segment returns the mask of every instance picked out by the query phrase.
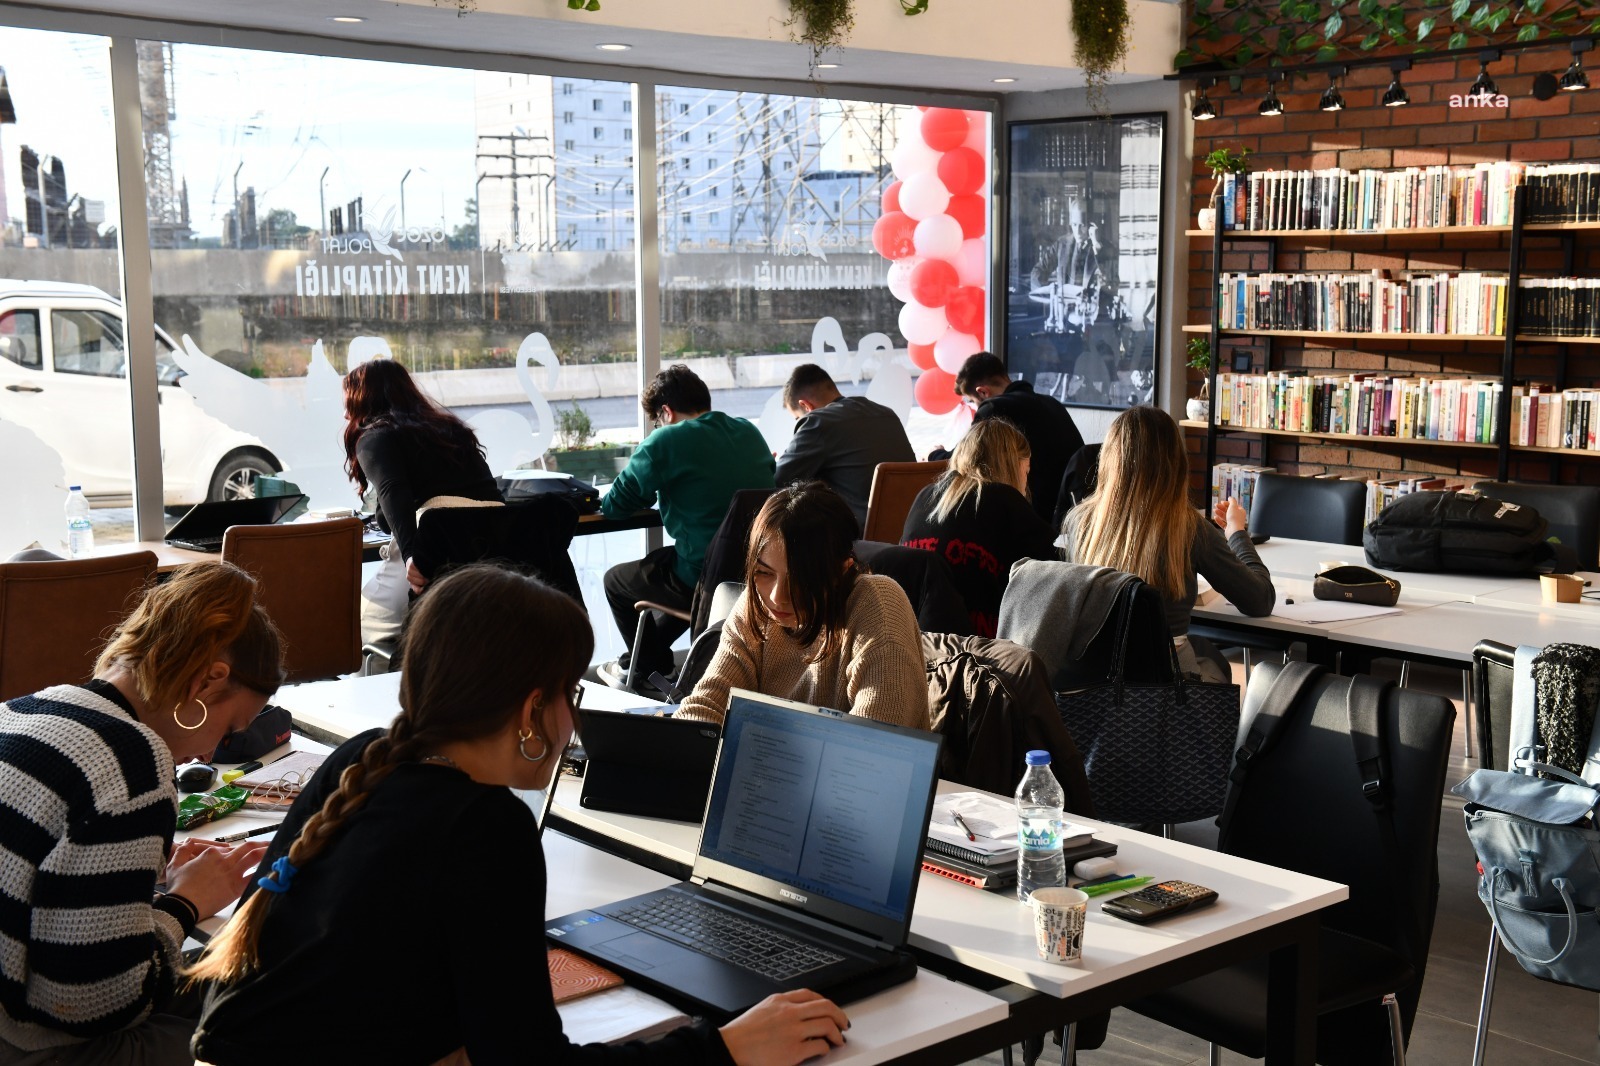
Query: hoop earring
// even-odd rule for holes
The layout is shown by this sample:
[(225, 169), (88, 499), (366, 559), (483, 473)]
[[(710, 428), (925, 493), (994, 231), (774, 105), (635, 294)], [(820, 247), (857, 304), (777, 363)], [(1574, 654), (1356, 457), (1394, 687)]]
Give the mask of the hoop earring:
[(547, 755), (549, 748), (549, 743), (547, 739), (540, 737), (542, 747), (538, 756), (530, 756), (526, 750), (526, 740), (531, 739), (536, 735), (530, 730), (526, 731), (518, 730), (519, 744), (519, 753), (524, 760), (534, 763), (542, 762)]
[(197, 698), (193, 701), (197, 703), (202, 707), (202, 718), (200, 722), (193, 725), (189, 725), (182, 722), (179, 716), (183, 704), (181, 703), (175, 706), (173, 714), (175, 723), (185, 730), (192, 731), (202, 728), (205, 724), (209, 713), (206, 704)]

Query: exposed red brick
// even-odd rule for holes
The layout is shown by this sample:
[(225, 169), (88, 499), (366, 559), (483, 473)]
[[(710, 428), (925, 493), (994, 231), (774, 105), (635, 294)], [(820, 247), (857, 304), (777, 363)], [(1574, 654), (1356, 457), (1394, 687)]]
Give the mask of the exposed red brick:
[(1340, 152), (1340, 166), (1353, 170), (1365, 168), (1384, 168), (1392, 166), (1393, 154), (1391, 150), (1381, 149), (1359, 149)]
[(1529, 161), (1567, 160), (1572, 153), (1571, 141), (1560, 138), (1542, 139), (1510, 142), (1509, 147), (1509, 157), (1516, 160)]
[[(1479, 142), (1525, 141), (1536, 137), (1541, 124), (1550, 122), (1571, 121), (1564, 119), (1546, 120), (1536, 121), (1531, 119), (1517, 120), (1483, 121), (1479, 128)], [(1591, 123), (1587, 132), (1600, 132), (1600, 123)], [(1471, 121), (1479, 116), (1475, 115), (1465, 120)]]
[(1396, 126), (1385, 128), (1375, 128), (1366, 132), (1362, 138), (1362, 143), (1368, 147), (1409, 147), (1419, 143), (1419, 132), (1424, 133), (1423, 143), (1437, 143), (1431, 135), (1432, 130), (1420, 131), (1415, 127)]
[(1452, 118), (1451, 109), (1442, 103), (1419, 105), (1414, 98), (1412, 104), (1405, 107), (1390, 109), (1393, 125), (1430, 125), (1443, 123)]
[(1539, 135), (1544, 138), (1559, 137), (1589, 137), (1600, 135), (1600, 116), (1584, 115), (1560, 118), (1541, 119), (1538, 123)]
[(1513, 118), (1542, 117), (1569, 114), (1572, 110), (1574, 93), (1559, 93), (1550, 100), (1541, 101), (1531, 96), (1519, 96), (1512, 99), (1510, 104), (1509, 115)]
[(1352, 253), (1345, 251), (1307, 251), (1303, 256), (1304, 268), (1308, 270), (1347, 270), (1352, 268)]

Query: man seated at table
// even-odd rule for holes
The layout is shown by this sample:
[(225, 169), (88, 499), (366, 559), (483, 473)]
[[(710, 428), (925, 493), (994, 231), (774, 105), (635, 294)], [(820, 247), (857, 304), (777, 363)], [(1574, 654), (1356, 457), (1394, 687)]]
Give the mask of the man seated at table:
[[(709, 388), (687, 365), (676, 364), (659, 371), (640, 399), (654, 426), (602, 499), (601, 514), (616, 519), (658, 503), (664, 529), (675, 542), (648, 554), (642, 559), (613, 566), (604, 575), (604, 592), (625, 646), (633, 643), (639, 618), (634, 603), (644, 600), (688, 611), (708, 545), (724, 517), (737, 489), (773, 487), (774, 458), (759, 430), (747, 420), (712, 411)], [(648, 677), (651, 672), (671, 673), (674, 663), (670, 645), (688, 626), (687, 622), (663, 615), (657, 625), (647, 628), (635, 676)], [(630, 651), (596, 669), (601, 678), (615, 687), (622, 687), (630, 665)]]
[(784, 388), (783, 405), (797, 421), (793, 437), (777, 460), (776, 479), (778, 485), (814, 479), (823, 481), (841, 495), (864, 527), (874, 469), (881, 462), (914, 462), (915, 455), (900, 417), (890, 408), (861, 396), (843, 396), (826, 370), (812, 363), (795, 367)]
[(1066, 407), (1052, 397), (1036, 393), (1031, 383), (1023, 380), (1012, 381), (1002, 361), (990, 352), (980, 352), (968, 358), (958, 373), (954, 391), (975, 409), (974, 422), (1000, 417), (1010, 422), (1025, 435), (1031, 450), (1031, 465), (1028, 480), (1029, 495), (1035, 511), (1059, 532), (1066, 507), (1057, 507), (1064, 473), (1071, 458), (1085, 443)]

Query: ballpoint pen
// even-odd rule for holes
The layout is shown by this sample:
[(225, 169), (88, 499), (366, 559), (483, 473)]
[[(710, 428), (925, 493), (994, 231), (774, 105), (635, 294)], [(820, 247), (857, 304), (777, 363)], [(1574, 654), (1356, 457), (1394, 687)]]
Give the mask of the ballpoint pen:
[(257, 836), (274, 832), (281, 826), (281, 822), (256, 827), (249, 830), (213, 838), (214, 842), (236, 842)]
[(977, 837), (965, 821), (958, 811), (952, 815), (955, 822), (966, 834), (969, 841), (976, 841)]

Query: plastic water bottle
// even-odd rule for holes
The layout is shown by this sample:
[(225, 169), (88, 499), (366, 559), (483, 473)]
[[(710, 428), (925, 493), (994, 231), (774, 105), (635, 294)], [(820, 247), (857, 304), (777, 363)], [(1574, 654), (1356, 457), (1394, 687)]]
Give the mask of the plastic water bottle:
[(69, 494), (65, 503), (65, 511), (67, 526), (67, 546), (69, 558), (83, 558), (92, 554), (94, 547), (94, 534), (90, 514), (90, 505), (81, 490), (81, 486), (74, 485), (69, 487)]
[(1035, 889), (1068, 884), (1060, 836), (1064, 807), (1064, 791), (1050, 769), (1050, 752), (1042, 750), (1032, 750), (1026, 753), (1027, 769), (1015, 793), (1019, 822), (1019, 842), (1017, 896), (1024, 903)]

